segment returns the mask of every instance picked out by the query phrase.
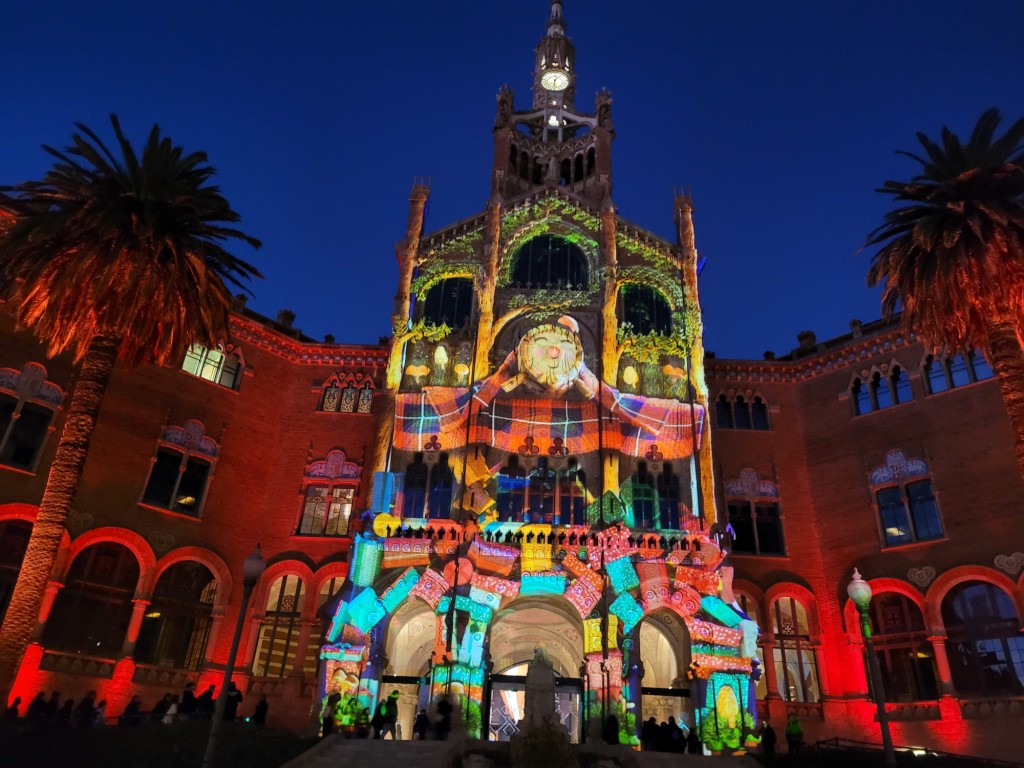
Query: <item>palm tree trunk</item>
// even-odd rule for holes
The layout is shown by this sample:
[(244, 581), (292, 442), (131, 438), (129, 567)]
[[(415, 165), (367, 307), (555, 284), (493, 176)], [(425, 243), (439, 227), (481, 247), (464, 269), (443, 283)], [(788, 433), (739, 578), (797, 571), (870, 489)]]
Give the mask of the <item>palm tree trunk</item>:
[(1024, 357), (1015, 325), (1009, 322), (997, 321), (990, 326), (989, 332), (991, 364), (998, 377), (1004, 403), (1015, 437), (1017, 461), (1023, 477), (1024, 475)]
[(5, 707), (19, 665), (36, 626), (47, 583), (51, 576), (71, 506), (81, 478), (99, 411), (116, 359), (118, 343), (114, 338), (98, 336), (93, 338), (83, 359), (79, 378), (72, 395), (65, 423), (19, 574), (0, 633), (0, 710)]

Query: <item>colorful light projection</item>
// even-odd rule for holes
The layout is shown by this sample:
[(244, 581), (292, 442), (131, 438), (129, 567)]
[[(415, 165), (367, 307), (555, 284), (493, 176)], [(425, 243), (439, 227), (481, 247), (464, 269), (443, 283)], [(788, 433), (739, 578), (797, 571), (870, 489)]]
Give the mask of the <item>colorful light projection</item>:
[[(397, 518), (400, 476), (379, 472), (375, 479), (371, 514), (354, 538), (350, 586), (333, 615), (322, 657), (349, 675), (357, 674), (359, 697), (376, 697), (387, 621), (407, 600), (422, 600), (435, 611), (435, 632), (429, 677), (431, 695), (458, 694), (470, 710), (482, 704), (492, 622), (519, 599), (570, 603), (584, 625), (581, 650), (589, 697), (587, 705), (617, 712), (628, 734), (640, 693), (638, 627), (654, 611), (668, 612), (686, 625), (691, 639), (698, 719), (744, 730), (750, 717), (751, 659), (755, 656), (757, 628), (733, 601), (730, 569), (715, 527), (705, 526), (680, 504), (679, 530), (638, 531), (633, 528), (632, 492), (627, 481), (618, 492), (580, 489), (585, 505), (571, 525), (560, 525), (557, 511), (541, 522), (524, 512), (519, 522), (499, 521), (495, 499), (501, 482), (526, 483), (526, 478), (495, 477), (509, 455), (583, 458), (599, 450), (656, 461), (690, 458), (699, 447), (705, 410), (699, 405), (622, 393), (599, 382), (585, 364), (576, 321), (565, 317), (527, 332), (514, 353), (491, 376), (470, 387), (428, 387), (398, 395), (393, 447), (399, 451), (449, 451), (453, 465), (465, 468), (461, 509), (473, 511), (468, 521)], [(603, 418), (614, 424), (599, 439), (595, 425)]]
[[(656, 556), (622, 525), (592, 533), (573, 528), (585, 543), (574, 547), (551, 546), (549, 570), (533, 571), (523, 568), (523, 550), (531, 546), (489, 542), (473, 535), (480, 530), (468, 524), (462, 533), (441, 541), (356, 535), (353, 569), (362, 568), (345, 599), (339, 602), (327, 634), (332, 643), (321, 650), (325, 665), (324, 693), (331, 691), (343, 672), (350, 687), (352, 674), (358, 676), (358, 700), (371, 708), (376, 698), (379, 671), (371, 661), (373, 645), (386, 617), (393, 614), (409, 599), (421, 599), (432, 607), (438, 619), (430, 678), (432, 695), (455, 693), (478, 705), (482, 703), (489, 630), (496, 614), (520, 596), (566, 598), (584, 621), (583, 649), (590, 693), (588, 706), (613, 705), (627, 714), (639, 690), (640, 681), (624, 676), (624, 647), (635, 653), (635, 628), (653, 610), (670, 610), (687, 624), (693, 644), (691, 675), (699, 693), (698, 719), (719, 723), (718, 732), (706, 727), (709, 739), (738, 727), (744, 731), (756, 716), (750, 706), (751, 660), (756, 654), (757, 626), (735, 605), (723, 601), (722, 575), (706, 564), (722, 562), (714, 538), (696, 525)], [(459, 580), (453, 578), (456, 558), (466, 563)], [(373, 585), (360, 586), (376, 568), (378, 572)]]

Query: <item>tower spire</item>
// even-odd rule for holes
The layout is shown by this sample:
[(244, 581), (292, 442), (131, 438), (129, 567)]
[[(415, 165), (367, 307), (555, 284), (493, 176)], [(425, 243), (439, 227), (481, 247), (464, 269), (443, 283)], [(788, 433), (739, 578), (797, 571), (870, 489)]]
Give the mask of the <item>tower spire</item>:
[(536, 52), (534, 82), (534, 109), (562, 108), (572, 110), (575, 90), (575, 53), (573, 45), (566, 35), (566, 24), (563, 12), (563, 0), (552, 0), (547, 25), (546, 34), (537, 45)]

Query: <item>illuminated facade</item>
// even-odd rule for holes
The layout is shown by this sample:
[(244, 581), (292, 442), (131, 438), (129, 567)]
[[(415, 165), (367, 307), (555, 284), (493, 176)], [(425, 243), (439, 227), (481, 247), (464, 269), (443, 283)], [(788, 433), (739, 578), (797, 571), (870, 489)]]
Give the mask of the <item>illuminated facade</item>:
[[(602, 91), (591, 114), (575, 111), (575, 57), (557, 1), (537, 51), (532, 104), (518, 112), (508, 88), (498, 94), (491, 197), (484, 211), (449, 228), (421, 236), (427, 189), (413, 189), (407, 237), (399, 251), (400, 277), (375, 457), (373, 501), (353, 544), (352, 571), (325, 638), (322, 694), (337, 692), (371, 706), (383, 686), (402, 685), (425, 706), (434, 694), (459, 692), (473, 732), (504, 739), (515, 727), (523, 666), (543, 644), (565, 686), (562, 718), (575, 737), (586, 719), (617, 713), (623, 740), (636, 742), (640, 713), (676, 717), (701, 727), (709, 741), (736, 749), (757, 726), (751, 679), (758, 629), (731, 595), (727, 533), (716, 526), (691, 207), (686, 197), (676, 199), (677, 242), (670, 244), (618, 217), (611, 199), (612, 98)], [(407, 624), (419, 627), (416, 642), (389, 643)]]
[[(628, 739), (642, 718), (676, 716), (721, 749), (739, 747), (760, 716), (780, 727), (788, 711), (798, 712), (809, 737), (878, 738), (863, 672), (859, 628), (844, 588), (855, 565), (875, 587), (876, 646), (886, 675), (896, 743), (1006, 757), (1021, 746), (1007, 726), (1024, 705), (1024, 557), (1016, 512), (1023, 489), (997, 385), (979, 356), (929, 357), (918, 342), (890, 324), (851, 325), (851, 335), (821, 344), (804, 334), (796, 351), (763, 361), (726, 360), (703, 354), (691, 201), (678, 197), (673, 243), (628, 223), (613, 205), (611, 96), (599, 93), (592, 112), (575, 111), (575, 52), (556, 1), (538, 47), (530, 106), (518, 111), (507, 88), (498, 93), (491, 195), (482, 212), (433, 233), (422, 232), (428, 188), (413, 188), (392, 315), (394, 337), (384, 346), (349, 345), (303, 337), (288, 312), (271, 321), (239, 307), (224, 347), (192, 350), (179, 370), (116, 371), (104, 404), (66, 537), (15, 692), (27, 701), (40, 688), (75, 698), (94, 688), (116, 715), (136, 692), (149, 704), (191, 682), (219, 685), (241, 594), (240, 564), (258, 540), (269, 563), (252, 599), (236, 680), (251, 704), (267, 693), (272, 724), (309, 729), (329, 692), (342, 693), (342, 718), (398, 688), (401, 723), (408, 735), (415, 710), (439, 693), (461, 694), (471, 730), (506, 739), (521, 716), (523, 666), (542, 645), (559, 675), (558, 712), (574, 735), (593, 717), (615, 712)], [(0, 355), (0, 612), (5, 606), (42, 491), (75, 371), (5, 325)]]

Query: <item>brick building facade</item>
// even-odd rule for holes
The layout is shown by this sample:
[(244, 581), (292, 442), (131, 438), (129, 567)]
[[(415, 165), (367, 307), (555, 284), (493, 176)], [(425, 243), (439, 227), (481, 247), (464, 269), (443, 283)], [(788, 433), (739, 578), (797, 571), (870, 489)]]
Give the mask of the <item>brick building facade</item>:
[[(408, 231), (398, 250), (403, 273), (395, 306), (396, 339), (375, 347), (314, 341), (295, 330), (290, 312), (273, 321), (238, 307), (224, 348), (192, 350), (179, 368), (114, 371), (49, 591), (13, 693), (27, 700), (39, 689), (75, 698), (94, 688), (115, 716), (135, 693), (149, 705), (165, 693), (220, 683), (241, 598), (240, 563), (258, 542), (269, 565), (251, 600), (235, 678), (246, 697), (244, 714), (266, 693), (272, 724), (303, 730), (318, 715), (324, 606), (355, 597), (348, 569), (359, 533), (383, 547), (401, 523), (457, 518), (434, 507), (465, 511), (470, 442), (431, 456), (437, 435), (410, 431), (396, 438), (396, 402), (411, 404), (426, 385), (455, 388), (499, 374), (506, 355), (537, 329), (523, 322), (497, 323), (546, 291), (581, 321), (553, 315), (543, 320), (590, 360), (608, 360), (616, 322), (650, 323), (644, 333), (690, 333), (685, 353), (665, 346), (653, 362), (625, 357), (598, 374), (603, 386), (688, 404), (696, 420), (672, 472), (657, 448), (616, 448), (613, 462), (600, 439), (576, 464), (568, 450), (549, 454), (577, 474), (531, 508), (533, 491), (507, 460), (516, 447), (488, 445), (484, 470), (501, 454), (497, 503), (458, 536), (509, 536), (521, 523), (586, 528), (592, 500), (632, 483), (627, 525), (660, 536), (661, 551), (687, 537), (710, 541), (704, 521), (732, 525), (731, 539), (736, 615), (759, 623), (757, 710), (780, 728), (787, 712), (799, 713), (809, 737), (878, 738), (864, 672), (862, 639), (845, 587), (856, 566), (874, 587), (873, 616), (897, 743), (997, 756), (1016, 754), (1021, 736), (1007, 733), (1024, 708), (1024, 538), (1016, 513), (1023, 486), (997, 384), (980, 356), (929, 357), (922, 345), (892, 323), (851, 324), (851, 334), (819, 344), (810, 333), (787, 355), (749, 362), (701, 356), (695, 263), (688, 199), (677, 199), (677, 243), (672, 245), (618, 218), (611, 202), (611, 99), (602, 91), (591, 115), (572, 111), (575, 53), (565, 38), (560, 3), (554, 1), (547, 34), (538, 47), (532, 110), (513, 112), (511, 91), (500, 92), (490, 199), (483, 213), (428, 236), (421, 232), (427, 189), (414, 190)], [(38, 345), (4, 321), (0, 338), (0, 612), (6, 605), (46, 479), (75, 371), (65, 360), (46, 360)], [(641, 663), (622, 673), (645, 687), (643, 716), (676, 711), (686, 680), (693, 621), (636, 626)], [(410, 613), (387, 634), (370, 635), (372, 669), (413, 680), (436, 665), (425, 657), (458, 626)], [(464, 323), (444, 344), (398, 331), (482, 297), (475, 269), (490, 259), (492, 339), (483, 345), (479, 323)], [(508, 650), (543, 636), (546, 606), (536, 600), (501, 635)], [(556, 256), (572, 266), (554, 286), (516, 272), (518, 265), (550, 265)], [(372, 491), (377, 470), (408, 485), (396, 503)], [(637, 275), (625, 293), (605, 290), (609, 273)], [(429, 257), (441, 292), (413, 276)], [(631, 566), (655, 562), (630, 538)], [(489, 658), (515, 668), (520, 657), (494, 647)], [(523, 371), (495, 386), (508, 393), (526, 377)], [(462, 321), (482, 316), (477, 304), (460, 308)], [(571, 78), (548, 77), (553, 59)], [(459, 554), (448, 583), (459, 590)], [(355, 687), (364, 689), (362, 656)]]

